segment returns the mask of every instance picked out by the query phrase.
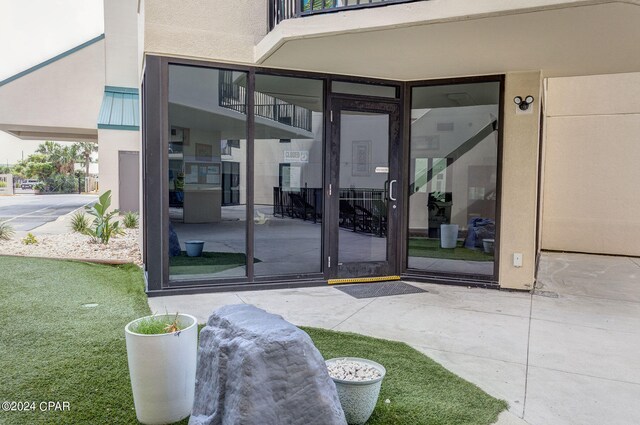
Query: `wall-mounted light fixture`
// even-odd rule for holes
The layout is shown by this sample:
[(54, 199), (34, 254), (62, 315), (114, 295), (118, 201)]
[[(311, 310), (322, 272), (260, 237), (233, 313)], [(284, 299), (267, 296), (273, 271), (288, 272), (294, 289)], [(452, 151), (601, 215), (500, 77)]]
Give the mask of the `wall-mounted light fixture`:
[(529, 106), (534, 102), (534, 97), (530, 95), (529, 95), (524, 98), (524, 99), (520, 96), (516, 96), (514, 99), (514, 103), (518, 106), (520, 110), (524, 111), (528, 110)]

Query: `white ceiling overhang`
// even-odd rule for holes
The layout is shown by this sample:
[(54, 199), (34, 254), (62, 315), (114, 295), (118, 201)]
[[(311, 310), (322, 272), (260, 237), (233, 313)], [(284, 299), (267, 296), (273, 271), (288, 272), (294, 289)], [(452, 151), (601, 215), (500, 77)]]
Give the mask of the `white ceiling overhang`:
[(640, 71), (640, 0), (614, 1), (571, 1), (533, 0), (526, 2), (487, 0), (433, 0), (312, 16), (283, 21), (255, 47), (256, 63), (270, 67), (403, 80), (429, 79), (539, 70), (547, 77), (615, 73)]
[(33, 126), (9, 124), (0, 124), (0, 130), (8, 133), (22, 140), (44, 140), (67, 141), (73, 142), (78, 141), (97, 141), (98, 138), (97, 129), (73, 128), (68, 127), (38, 126)]

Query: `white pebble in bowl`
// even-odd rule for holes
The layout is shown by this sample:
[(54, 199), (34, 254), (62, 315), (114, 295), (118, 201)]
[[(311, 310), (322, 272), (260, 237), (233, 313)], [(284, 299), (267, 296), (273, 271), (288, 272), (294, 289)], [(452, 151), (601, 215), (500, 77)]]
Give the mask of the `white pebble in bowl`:
[(348, 423), (356, 425), (364, 424), (371, 415), (375, 407), (386, 370), (382, 365), (366, 359), (354, 358), (338, 358), (325, 361), (330, 376), (334, 381), (343, 410)]
[(327, 365), (330, 376), (335, 379), (339, 379), (349, 381), (366, 381), (378, 378), (381, 376), (380, 371), (374, 367), (368, 364), (351, 360), (341, 359)]

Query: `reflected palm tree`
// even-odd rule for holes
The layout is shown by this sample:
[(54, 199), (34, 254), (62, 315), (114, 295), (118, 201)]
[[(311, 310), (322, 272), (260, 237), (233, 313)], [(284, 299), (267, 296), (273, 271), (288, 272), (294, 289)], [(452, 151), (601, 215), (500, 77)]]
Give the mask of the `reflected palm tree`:
[(342, 0), (303, 0), (303, 11), (306, 12), (327, 9), (337, 7), (342, 5)]

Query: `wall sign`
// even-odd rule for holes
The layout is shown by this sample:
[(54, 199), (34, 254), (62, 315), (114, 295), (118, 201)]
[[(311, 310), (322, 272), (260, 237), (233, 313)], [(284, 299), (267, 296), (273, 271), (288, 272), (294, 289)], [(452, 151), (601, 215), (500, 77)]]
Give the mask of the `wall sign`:
[(309, 163), (309, 151), (284, 151), (284, 161), (282, 162), (289, 163)]

